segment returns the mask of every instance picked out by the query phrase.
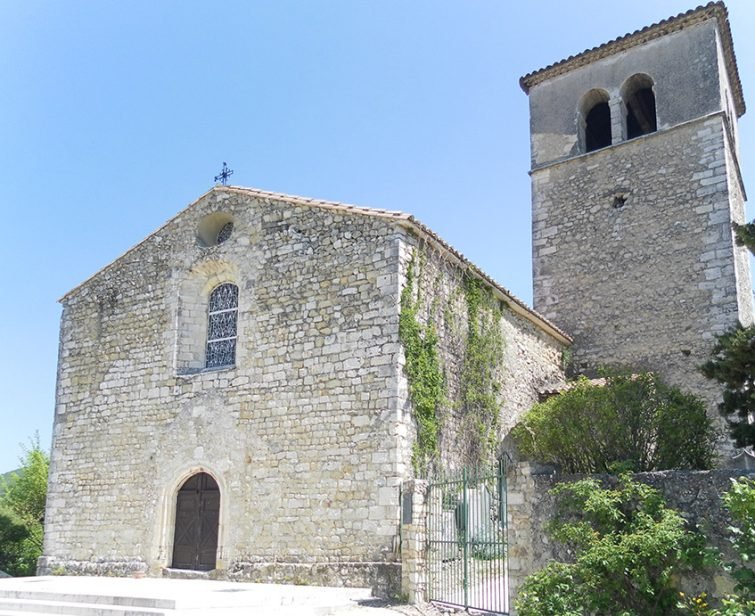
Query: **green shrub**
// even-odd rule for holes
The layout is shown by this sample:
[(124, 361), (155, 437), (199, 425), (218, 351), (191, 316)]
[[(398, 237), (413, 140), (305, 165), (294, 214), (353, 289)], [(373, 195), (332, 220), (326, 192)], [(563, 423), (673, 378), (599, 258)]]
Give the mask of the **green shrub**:
[(573, 473), (613, 472), (617, 470), (647, 471), (667, 469), (710, 469), (713, 462), (715, 435), (703, 401), (666, 384), (655, 373), (643, 372), (638, 374), (616, 373), (608, 375), (604, 386), (594, 384), (584, 377), (577, 380), (572, 388), (533, 407), (513, 430), (512, 435), (521, 454), (541, 462), (558, 465), (564, 472)]
[(558, 510), (547, 531), (553, 539), (569, 548), (574, 555), (574, 563), (553, 563), (525, 580), (516, 603), (518, 613), (523, 616), (605, 615), (616, 616), (643, 616), (681, 613), (677, 607), (678, 593), (673, 580), (681, 572), (702, 567), (703, 557), (702, 538), (686, 529), (686, 523), (680, 513), (667, 507), (659, 492), (644, 484), (633, 481), (629, 475), (621, 475), (615, 488), (603, 488), (597, 480), (589, 479), (559, 485), (552, 492), (558, 499)]
[(746, 565), (755, 559), (755, 479), (742, 478), (738, 480), (732, 480), (732, 486), (723, 498), (724, 505), (728, 510), (733, 523), (729, 528), (732, 545), (740, 557), (741, 563), (731, 562), (727, 564), (727, 568), (736, 580), (735, 592), (745, 601), (755, 602), (755, 571)]
[(578, 586), (574, 576), (574, 565), (557, 562), (550, 562), (546, 567), (528, 577), (520, 590), (516, 604), (519, 616), (583, 616), (582, 601), (578, 594)]

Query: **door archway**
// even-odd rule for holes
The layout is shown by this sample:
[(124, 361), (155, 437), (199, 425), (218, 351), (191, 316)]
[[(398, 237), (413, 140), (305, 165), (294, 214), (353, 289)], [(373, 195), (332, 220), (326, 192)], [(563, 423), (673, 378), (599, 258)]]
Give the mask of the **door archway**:
[(218, 540), (218, 535), (220, 500), (220, 492), (217, 482), (209, 474), (201, 472), (192, 476), (183, 483), (176, 496), (175, 530), (174, 534), (172, 568), (206, 571), (215, 569)]

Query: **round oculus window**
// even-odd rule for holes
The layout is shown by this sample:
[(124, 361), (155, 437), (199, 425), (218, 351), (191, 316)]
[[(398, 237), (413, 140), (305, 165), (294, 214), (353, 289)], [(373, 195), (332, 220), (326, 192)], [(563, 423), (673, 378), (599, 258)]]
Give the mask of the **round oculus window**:
[(218, 232), (216, 240), (216, 245), (224, 242), (231, 236), (233, 229), (233, 222), (227, 222), (222, 226)]
[(216, 212), (205, 216), (200, 220), (197, 229), (197, 240), (200, 247), (211, 247), (222, 243), (229, 239), (232, 234), (234, 228), (234, 224), (232, 216), (225, 212)]

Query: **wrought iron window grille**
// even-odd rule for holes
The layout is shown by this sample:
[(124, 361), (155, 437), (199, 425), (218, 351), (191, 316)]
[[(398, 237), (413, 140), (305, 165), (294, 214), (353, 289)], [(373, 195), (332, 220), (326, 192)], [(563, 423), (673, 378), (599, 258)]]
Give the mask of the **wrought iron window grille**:
[(215, 288), (210, 295), (208, 311), (208, 324), (205, 368), (214, 368), (227, 367), (235, 365), (237, 337), (238, 313), (238, 287), (230, 283), (225, 283)]

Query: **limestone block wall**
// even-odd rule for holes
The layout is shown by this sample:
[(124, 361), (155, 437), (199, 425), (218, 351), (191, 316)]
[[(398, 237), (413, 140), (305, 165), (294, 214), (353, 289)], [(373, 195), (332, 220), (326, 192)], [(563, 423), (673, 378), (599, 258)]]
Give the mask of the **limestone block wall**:
[[(465, 354), (467, 308), (464, 277), (481, 275), (438, 239), (420, 239), (419, 227), (372, 211), (363, 214), (335, 204), (308, 205), (307, 200), (233, 188), (218, 188), (207, 194), (137, 246), (63, 298), (57, 399), (42, 573), (126, 573), (137, 570), (158, 574), (172, 564), (177, 491), (195, 472), (209, 473), (219, 485), (220, 499), (216, 576), (244, 579), (333, 584), (370, 585), (383, 594), (398, 593), (401, 575), (399, 496), (402, 482), (412, 478), (411, 453), (415, 432), (398, 329), (401, 292), (412, 253), (427, 252), (420, 278), (421, 318), (435, 320), (449, 399), (442, 410), (441, 463), (449, 470), (467, 463), (468, 425), (458, 401)], [(568, 339), (496, 286), (493, 292), (503, 308), (499, 325), (504, 343), (499, 378), (500, 407), (499, 440), (536, 400), (540, 391), (563, 382), (562, 358)], [(233, 365), (205, 369), (209, 296), (222, 283), (238, 286), (237, 345)], [(229, 238), (215, 242), (217, 231), (232, 222)]]
[[(176, 491), (191, 474), (202, 470), (216, 478), (221, 494), (217, 571), (222, 575), (251, 579), (390, 585), (397, 578), (400, 467), (398, 390), (400, 346), (397, 333), (400, 229), (380, 218), (303, 205), (229, 188), (213, 190), (142, 243), (63, 298), (57, 398), (42, 571), (121, 572), (138, 569), (156, 573), (171, 564)], [(235, 366), (202, 371), (209, 292), (223, 281), (239, 286), (238, 339)], [(215, 246), (200, 246), (196, 233), (204, 217), (219, 211), (234, 222), (230, 239)]]
[(657, 370), (675, 385), (707, 397), (712, 413), (719, 394), (717, 388), (699, 374), (699, 366), (707, 359), (715, 337), (739, 321), (752, 322), (752, 297), (749, 266), (745, 249), (734, 246), (730, 223), (744, 221), (743, 201), (722, 115), (718, 113), (533, 171), (534, 307), (573, 336), (575, 369), (588, 371), (602, 364), (620, 365)]
[[(736, 296), (738, 304), (737, 317), (744, 326), (751, 325), (755, 320), (755, 308), (752, 283), (749, 250), (735, 245), (733, 255), (733, 261), (736, 284)], [(729, 192), (729, 199), (730, 215), (732, 222), (741, 223), (750, 221), (745, 217), (744, 206), (745, 200), (744, 189), (738, 163), (735, 144), (725, 150), (726, 168)], [(727, 142), (731, 144), (732, 134), (728, 129), (733, 124), (725, 123)], [(720, 253), (721, 257), (725, 253)]]
[[(461, 403), (462, 376), (467, 349), (468, 319), (465, 279), (481, 276), (474, 268), (433, 244), (412, 234), (407, 234), (400, 246), (402, 288), (407, 283), (406, 276), (410, 261), (414, 261), (415, 293), (420, 303), (420, 318), (425, 322), (433, 322), (438, 336), (438, 351), (445, 382), (445, 400), (440, 410), (440, 466), (446, 471), (453, 471), (474, 462), (468, 455), (472, 427)], [(499, 443), (526, 411), (538, 401), (538, 393), (564, 382), (563, 359), (568, 346), (568, 339), (544, 328), (523, 315), (519, 303), (487, 282), (502, 309), (500, 331), (503, 344), (502, 362), (497, 375), (499, 390), (499, 428), (498, 439)], [(404, 465), (411, 474), (411, 448), (415, 437), (405, 372), (400, 372), (400, 407), (406, 420), (406, 438), (402, 440)], [(500, 453), (500, 449), (491, 453), (495, 456)]]
[(401, 592), (408, 602), (414, 604), (426, 601), (428, 564), (426, 556), (427, 540), (427, 518), (429, 509), (426, 500), (428, 496), (428, 484), (426, 480), (410, 480), (404, 483), (402, 493), (401, 545), (402, 567)]
[(612, 118), (612, 140), (614, 144), (626, 139), (626, 130), (622, 116), (627, 112), (621, 97), (623, 84), (635, 74), (647, 75), (652, 81), (656, 104), (658, 128), (662, 129), (678, 125), (723, 110), (721, 87), (728, 80), (720, 43), (719, 25), (713, 18), (637, 45), (556, 76), (532, 87), (529, 93), (531, 124), (531, 149), (533, 169), (555, 162), (568, 159), (584, 151), (579, 142), (579, 112), (581, 99), (592, 90), (604, 91), (610, 98)]

